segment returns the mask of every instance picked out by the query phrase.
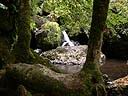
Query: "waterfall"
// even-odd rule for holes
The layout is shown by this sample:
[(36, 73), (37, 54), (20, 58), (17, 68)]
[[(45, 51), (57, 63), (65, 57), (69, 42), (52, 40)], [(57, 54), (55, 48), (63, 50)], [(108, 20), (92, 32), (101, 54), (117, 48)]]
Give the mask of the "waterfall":
[(76, 46), (72, 43), (74, 42), (71, 42), (71, 41), (68, 36), (68, 35), (65, 30), (62, 31), (64, 42), (62, 45), (62, 47), (68, 44), (70, 46)]

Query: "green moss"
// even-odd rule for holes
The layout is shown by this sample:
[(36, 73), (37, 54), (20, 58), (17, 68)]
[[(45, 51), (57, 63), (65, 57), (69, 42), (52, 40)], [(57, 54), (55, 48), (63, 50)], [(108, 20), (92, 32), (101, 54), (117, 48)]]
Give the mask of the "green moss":
[(43, 39), (46, 40), (49, 44), (50, 42), (53, 46), (54, 43), (58, 43), (58, 46), (60, 44), (61, 40), (61, 31), (58, 23), (54, 22), (48, 22), (46, 23), (42, 26), (47, 33), (48, 31), (47, 37)]
[(97, 64), (85, 64), (86, 68), (85, 66), (84, 69), (83, 68), (80, 74), (80, 78), (83, 78), (84, 84), (85, 85), (84, 89), (88, 95), (86, 96), (105, 96), (106, 92), (104, 82), (102, 76), (102, 74), (99, 69)]
[(37, 37), (38, 41), (37, 39), (38, 44), (37, 42), (38, 45), (37, 46), (45, 51), (45, 50), (49, 50), (50, 49), (55, 48), (60, 45), (61, 41), (61, 31), (58, 23), (54, 22), (48, 22), (44, 24), (40, 27), (42, 27), (43, 33), (38, 35)]
[[(8, 76), (10, 76), (14, 77), (14, 81), (15, 80), (21, 84), (25, 85), (26, 88), (32, 90), (32, 93), (39, 92), (45, 94), (47, 96), (105, 96), (105, 94), (103, 95), (99, 95), (104, 92), (103, 88), (104, 88), (103, 86), (98, 83), (95, 83), (91, 81), (91, 74), (83, 74), (81, 75), (77, 74), (78, 75), (73, 74), (69, 76), (71, 76), (71, 78), (67, 77), (64, 77), (64, 80), (68, 80), (66, 79), (68, 78), (72, 80), (70, 81), (69, 82), (72, 82), (65, 86), (65, 83), (68, 83), (68, 82), (62, 82), (62, 81), (61, 75), (65, 75), (66, 74), (60, 74), (60, 76), (57, 75), (59, 75), (58, 73), (54, 73), (54, 72), (49, 70), (48, 68), (44, 66), (32, 65), (28, 65), (21, 63), (23, 64), (14, 64), (16, 65), (12, 68), (14, 69), (10, 71), (10, 74), (8, 70)], [(77, 85), (74, 87), (74, 85), (72, 86), (73, 83), (72, 78), (75, 80), (81, 80), (80, 83), (80, 85)], [(58, 79), (56, 80), (56, 76), (58, 76)], [(58, 80), (60, 77), (61, 79), (61, 80)], [(74, 75), (77, 77), (73, 77)], [(77, 83), (79, 84), (79, 82), (75, 82)], [(94, 95), (94, 94), (98, 94), (98, 95)], [(70, 84), (71, 84), (71, 88), (70, 86)], [(82, 80), (82, 85), (81, 83)], [(18, 78), (15, 78), (16, 77)], [(86, 78), (83, 78), (84, 77)]]
[(71, 1), (64, 1), (58, 0), (60, 1), (55, 0), (51, 1), (52, 0), (48, 0), (44, 1), (44, 2), (42, 6), (44, 7), (42, 7), (44, 11), (45, 10), (47, 12), (57, 14), (55, 15), (60, 16), (60, 22), (62, 26), (60, 27), (64, 27), (65, 30), (65, 28), (69, 29), (69, 33), (70, 35), (74, 35), (78, 33), (79, 31), (80, 33), (80, 28), (84, 28), (89, 29), (90, 25), (92, 9), (92, 0), (87, 0)]
[(17, 8), (18, 12), (16, 16), (18, 17), (16, 18), (15, 19), (15, 27), (17, 35), (18, 38), (16, 43), (14, 47), (14, 49), (12, 49), (12, 57), (9, 58), (13, 58), (13, 61), (11, 60), (13, 62), (22, 62), (31, 63), (31, 60), (35, 58), (30, 49), (30, 43), (31, 35), (30, 31), (31, 33), (30, 27), (31, 19), (30, 15), (31, 16), (30, 4), (29, 0), (25, 1), (27, 0), (21, 0), (20, 5), (18, 3), (19, 7), (18, 5)]

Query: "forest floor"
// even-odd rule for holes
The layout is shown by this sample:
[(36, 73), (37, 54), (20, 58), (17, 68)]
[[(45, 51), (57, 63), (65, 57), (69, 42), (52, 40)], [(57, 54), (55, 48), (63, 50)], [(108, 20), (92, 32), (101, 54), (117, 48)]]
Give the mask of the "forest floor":
[(110, 79), (114, 80), (128, 75), (128, 63), (127, 65), (125, 60), (111, 59), (106, 59), (106, 63), (101, 67), (102, 72), (108, 75)]

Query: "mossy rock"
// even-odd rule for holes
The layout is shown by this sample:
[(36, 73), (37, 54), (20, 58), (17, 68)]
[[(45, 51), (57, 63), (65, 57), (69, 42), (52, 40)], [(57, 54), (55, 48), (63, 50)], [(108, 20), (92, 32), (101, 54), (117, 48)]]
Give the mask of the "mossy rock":
[(49, 21), (46, 17), (38, 16), (40, 15), (36, 15), (31, 18), (34, 20), (34, 21), (37, 27), (41, 27), (41, 25), (42, 25)]
[(61, 41), (61, 36), (62, 38), (61, 34), (62, 36), (61, 31), (61, 30), (58, 23), (54, 22), (48, 22), (44, 24), (41, 26), (41, 28), (43, 31), (41, 34), (37, 35), (37, 40), (38, 44), (37, 42), (37, 47), (42, 49), (44, 51), (54, 48), (55, 48), (60, 45)]

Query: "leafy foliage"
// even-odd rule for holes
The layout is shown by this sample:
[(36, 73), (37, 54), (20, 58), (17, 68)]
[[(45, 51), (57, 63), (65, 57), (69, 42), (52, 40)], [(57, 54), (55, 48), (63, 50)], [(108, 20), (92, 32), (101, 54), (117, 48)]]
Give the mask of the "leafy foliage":
[[(53, 13), (60, 17), (61, 28), (62, 27), (66, 28), (70, 31), (69, 34), (71, 35), (78, 34), (79, 30), (80, 32), (80, 28), (82, 28), (88, 30), (89, 30), (91, 18), (92, 8), (92, 0), (45, 0), (41, 7), (44, 10), (50, 13)], [(123, 23), (127, 23), (128, 21), (128, 1), (126, 0), (113, 0), (115, 1), (111, 1), (108, 13), (107, 25), (113, 32), (113, 34), (117, 34), (114, 26), (117, 25), (119, 25)]]
[[(58, 18), (59, 16), (59, 24), (62, 29), (67, 29), (69, 31), (69, 35), (72, 36), (79, 34), (80, 31), (81, 33), (81, 29), (84, 29), (84, 32), (87, 32), (87, 35), (90, 27), (91, 20), (92, 8), (92, 0), (45, 0), (39, 7), (38, 5), (37, 12), (43, 10), (51, 14), (55, 15), (54, 18)], [(121, 31), (122, 33), (125, 27), (121, 28), (121, 25), (123, 25), (127, 23), (128, 21), (128, 1), (126, 0), (111, 0), (111, 1), (108, 12), (108, 16), (106, 24), (107, 24), (107, 29), (108, 27), (110, 32), (111, 30), (111, 34), (107, 34), (110, 36), (105, 38), (112, 40), (120, 40), (120, 36), (118, 31), (117, 30), (119, 27), (117, 28), (115, 27), (120, 26), (120, 33)], [(125, 34), (127, 38), (128, 33), (127, 30), (125, 33)], [(36, 2), (39, 0), (31, 0)], [(57, 20), (52, 20), (53, 22)], [(38, 4), (39, 6), (39, 3)]]
[[(62, 24), (61, 26), (62, 28), (66, 28), (69, 29), (70, 32), (73, 32), (74, 35), (76, 32), (76, 35), (79, 30), (80, 32), (80, 28), (89, 29), (91, 14), (92, 4), (91, 0), (45, 0), (43, 5), (42, 6), (42, 7), (45, 11), (54, 13), (60, 17), (60, 23)], [(72, 35), (72, 33), (69, 34)]]
[(110, 29), (111, 33), (106, 39), (110, 42), (123, 40), (124, 41), (128, 41), (128, 25), (127, 27), (128, 23), (128, 1), (126, 0), (116, 0), (110, 3), (110, 7), (108, 12), (107, 27)]
[(117, 34), (116, 34), (119, 40), (126, 41), (128, 41), (128, 23), (124, 23), (126, 24), (122, 24), (115, 26), (115, 31), (116, 29)]
[(110, 4), (110, 8), (108, 9), (110, 9), (108, 13), (108, 20), (107, 21), (108, 27), (112, 27), (116, 25), (119, 25), (123, 23), (127, 23), (128, 21), (128, 1), (126, 0), (116, 0), (115, 2), (111, 2)]
[(31, 0), (31, 5), (32, 13), (33, 15), (38, 13), (40, 10), (39, 5), (38, 7), (38, 3), (41, 1), (39, 0)]

